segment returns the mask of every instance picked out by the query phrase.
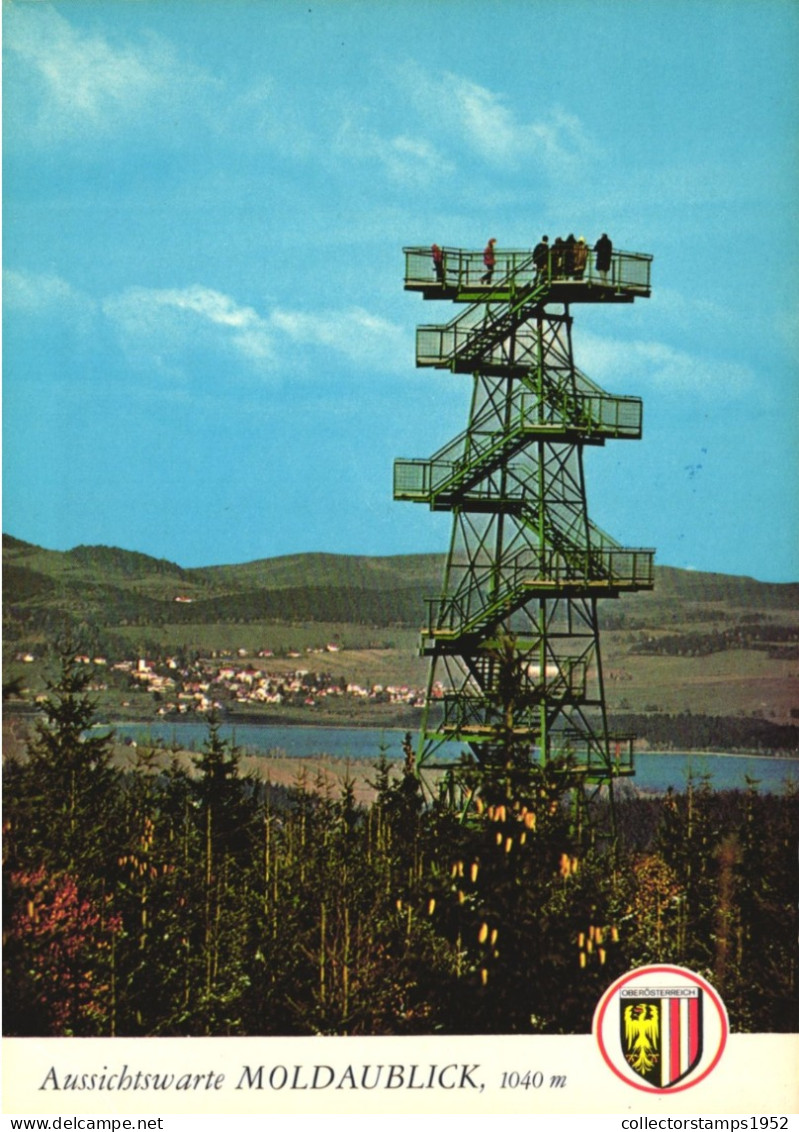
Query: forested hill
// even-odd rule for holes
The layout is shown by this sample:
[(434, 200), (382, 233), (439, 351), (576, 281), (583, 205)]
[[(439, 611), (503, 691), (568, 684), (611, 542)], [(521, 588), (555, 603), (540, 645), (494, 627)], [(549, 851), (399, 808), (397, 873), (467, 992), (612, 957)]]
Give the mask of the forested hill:
[[(66, 623), (86, 622), (99, 626), (235, 623), (274, 621), (333, 622), (418, 628), (425, 619), (425, 598), (439, 594), (444, 556), (435, 554), (374, 557), (310, 553), (271, 558), (235, 565), (185, 569), (175, 563), (136, 552), (105, 546), (80, 546), (65, 552), (49, 550), (3, 535), (4, 631), (8, 642), (17, 646), (33, 635), (62, 631)], [(656, 590), (601, 604), (603, 620), (607, 626), (666, 629), (676, 621), (705, 621), (737, 610), (758, 612), (799, 610), (799, 584), (762, 583), (750, 578), (656, 567)]]
[(799, 610), (799, 583), (764, 583), (749, 577), (694, 571), (663, 566), (656, 568), (656, 591), (662, 601), (673, 598), (682, 602), (726, 602), (739, 607), (749, 606), (766, 609)]
[(439, 555), (415, 555), (382, 558), (325, 554), (300, 554), (228, 566), (185, 569), (174, 563), (134, 552), (102, 546), (81, 546), (66, 552), (51, 551), (3, 535), (3, 598), (5, 639), (19, 643), (32, 634), (62, 631), (66, 623), (87, 622), (101, 626), (236, 623), (272, 621), (322, 621), (388, 626), (420, 626), (424, 616), (424, 598), (439, 591), (443, 557)]

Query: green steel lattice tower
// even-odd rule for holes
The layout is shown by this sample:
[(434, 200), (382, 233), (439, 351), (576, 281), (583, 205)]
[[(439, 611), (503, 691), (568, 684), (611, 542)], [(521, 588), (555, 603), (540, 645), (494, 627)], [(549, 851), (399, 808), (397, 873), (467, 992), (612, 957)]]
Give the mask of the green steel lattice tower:
[(619, 776), (633, 774), (633, 737), (609, 733), (600, 658), (597, 600), (653, 587), (653, 550), (623, 548), (588, 518), (583, 463), (584, 446), (642, 437), (641, 399), (607, 394), (574, 365), (570, 305), (583, 302), (629, 303), (650, 293), (651, 256), (615, 251), (608, 271), (600, 273), (591, 255), (578, 279), (550, 254), (537, 270), (530, 251), (497, 251), (493, 282), (484, 283), (482, 252), (443, 248), (443, 263), (436, 270), (429, 248), (407, 248), (404, 289), (464, 305), (448, 325), (417, 327), (416, 364), (471, 375), (473, 391), (467, 428), (428, 459), (398, 459), (394, 467), (394, 499), (427, 503), (432, 510), (452, 512), (453, 525), (441, 596), (430, 601), (420, 652), (430, 657), (429, 681), (415, 764), (417, 773), (453, 766), (445, 751), (469, 749), (479, 773), (508, 766), (566, 765), (583, 804)]

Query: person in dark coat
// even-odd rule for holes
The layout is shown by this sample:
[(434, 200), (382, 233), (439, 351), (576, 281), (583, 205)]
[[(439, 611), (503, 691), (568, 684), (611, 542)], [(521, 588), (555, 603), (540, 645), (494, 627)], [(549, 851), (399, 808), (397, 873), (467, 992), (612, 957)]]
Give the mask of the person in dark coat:
[(574, 273), (574, 266), (575, 248), (576, 242), (574, 234), (569, 234), (564, 243), (564, 252), (563, 265), (566, 278), (571, 278)]
[(494, 246), (496, 242), (496, 238), (491, 238), (488, 242), (484, 250), (483, 259), (486, 271), (480, 280), (481, 283), (490, 284), (492, 279), (496, 261)]
[(543, 235), (540, 242), (536, 245), (533, 251), (533, 260), (536, 270), (537, 276), (541, 277), (545, 276), (547, 272), (550, 249), (547, 235)]
[(585, 239), (582, 235), (578, 239), (574, 251), (574, 277), (577, 281), (583, 279), (587, 258), (588, 250)]
[(551, 278), (557, 279), (562, 277), (564, 266), (564, 258), (565, 246), (562, 237), (557, 237), (554, 242), (551, 253)]
[(611, 240), (604, 232), (597, 242), (594, 249), (596, 253), (596, 269), (603, 283), (607, 283), (607, 274), (611, 267), (613, 246)]

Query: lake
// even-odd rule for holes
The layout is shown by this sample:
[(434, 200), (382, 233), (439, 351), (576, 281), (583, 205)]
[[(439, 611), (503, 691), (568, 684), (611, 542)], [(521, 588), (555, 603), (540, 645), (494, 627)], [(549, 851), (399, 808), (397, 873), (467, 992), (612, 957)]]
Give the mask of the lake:
[[(376, 762), (382, 746), (388, 759), (401, 761), (404, 730), (297, 726), (283, 727), (259, 724), (226, 725), (221, 728), (222, 737), (230, 740), (246, 754), (277, 755), (310, 759), (322, 755), (355, 762)], [(688, 774), (708, 775), (714, 789), (745, 789), (747, 777), (757, 780), (760, 792), (781, 793), (786, 789), (786, 780), (799, 785), (799, 759), (707, 753), (643, 753), (635, 756), (636, 775), (631, 782), (644, 791), (663, 792), (670, 786), (681, 791), (685, 786)], [(120, 724), (115, 726), (117, 737), (142, 743), (153, 742), (199, 751), (208, 735), (205, 723), (188, 722), (170, 723), (157, 722), (150, 724)]]

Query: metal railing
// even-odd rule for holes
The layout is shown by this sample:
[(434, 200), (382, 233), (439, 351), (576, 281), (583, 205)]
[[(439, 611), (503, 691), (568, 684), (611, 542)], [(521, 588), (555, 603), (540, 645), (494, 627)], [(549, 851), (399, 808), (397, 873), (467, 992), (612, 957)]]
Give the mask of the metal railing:
[[(499, 308), (478, 302), (466, 308), (447, 324), (422, 324), (417, 326), (415, 336), (415, 358), (417, 367), (452, 368), (457, 372), (471, 372), (487, 367), (498, 366), (519, 373), (530, 372), (538, 363), (539, 338), (536, 323), (519, 321), (518, 310), (506, 304)], [(594, 381), (574, 367), (574, 372), (578, 385), (601, 391)], [(571, 368), (571, 360), (564, 358), (559, 368)]]
[(447, 489), (468, 486), (490, 474), (498, 465), (525, 444), (526, 438), (534, 432), (538, 422), (538, 413), (526, 415), (522, 404), (522, 410), (505, 432), (470, 430), (463, 432), (449, 442), (428, 460), (396, 460), (394, 467), (394, 498), (408, 497), (426, 499)]
[[(467, 309), (445, 326), (422, 326), (417, 328), (416, 343), (417, 365), (447, 365), (456, 358), (467, 364), (484, 356), (508, 340), (545, 296), (549, 285), (543, 278), (537, 279), (525, 261), (494, 287), (485, 287), (485, 296), (472, 302)], [(509, 360), (502, 354), (503, 365)]]
[(576, 413), (570, 418), (574, 424), (589, 433), (616, 438), (641, 439), (642, 431), (642, 416), (643, 408), (641, 398), (621, 397), (603, 394), (593, 394), (577, 398)]
[(536, 436), (557, 439), (576, 432), (586, 437), (638, 439), (641, 435), (642, 404), (640, 399), (594, 393), (562, 396), (556, 409), (545, 404), (546, 416), (542, 415), (539, 398), (531, 393), (523, 395), (518, 413), (508, 430), (502, 433), (463, 432), (428, 459), (397, 459), (394, 464), (394, 499), (428, 500), (434, 495), (489, 474), (502, 460)]
[(536, 273), (531, 249), (495, 250), (495, 262), (490, 282), (484, 282), (488, 270), (483, 261), (483, 252), (454, 248), (443, 248), (441, 266), (437, 269), (432, 257), (432, 248), (405, 248), (405, 288), (424, 288), (436, 286), (468, 291), (478, 289), (490, 291), (491, 287), (513, 275), (521, 285), (529, 286), (535, 278)]
[(634, 549), (618, 547), (575, 547), (558, 550), (525, 547), (499, 567), (490, 565), (479, 574), (473, 575), (468, 586), (461, 591), (438, 598), (427, 598), (428, 620), (427, 635), (432, 638), (446, 636), (457, 637), (481, 631), (522, 606), (531, 590), (577, 589), (604, 586), (610, 590), (648, 588), (654, 584), (654, 551), (650, 549)]
[[(592, 736), (573, 727), (556, 727), (550, 730), (546, 752), (542, 751), (540, 744), (540, 730), (533, 720), (528, 728), (522, 721), (513, 729), (522, 737), (526, 735), (531, 739), (530, 764), (546, 765), (562, 761), (565, 774), (571, 772), (597, 782), (604, 782), (615, 777), (632, 775), (634, 771), (634, 736), (627, 734), (607, 734), (607, 747), (601, 735)], [(466, 697), (450, 694), (443, 698), (444, 717), (436, 730), (457, 735), (470, 744), (496, 743), (501, 729), (500, 721), (485, 720), (485, 700), (477, 697)]]
[(593, 740), (589, 736), (574, 729), (559, 729), (551, 733), (550, 759), (559, 756), (565, 757), (575, 770), (590, 777), (596, 776), (597, 780), (602, 780), (619, 775), (629, 775), (634, 773), (633, 743), (634, 737), (628, 734), (608, 734), (607, 750), (603, 749), (603, 741), (600, 736)]
[(469, 292), (498, 290), (501, 281), (512, 276), (516, 288), (531, 287), (544, 276), (550, 283), (588, 285), (643, 295), (650, 294), (651, 254), (613, 250), (609, 271), (601, 272), (596, 268), (597, 258), (595, 250), (589, 246), (584, 267), (575, 269), (573, 256), (561, 255), (551, 248), (540, 271), (533, 261), (531, 249), (495, 249), (495, 267), (488, 282), (484, 281), (487, 269), (483, 261), (483, 252), (454, 248), (442, 248), (442, 260), (438, 269), (433, 260), (431, 248), (405, 247), (405, 288), (434, 292), (437, 287), (444, 291)]

